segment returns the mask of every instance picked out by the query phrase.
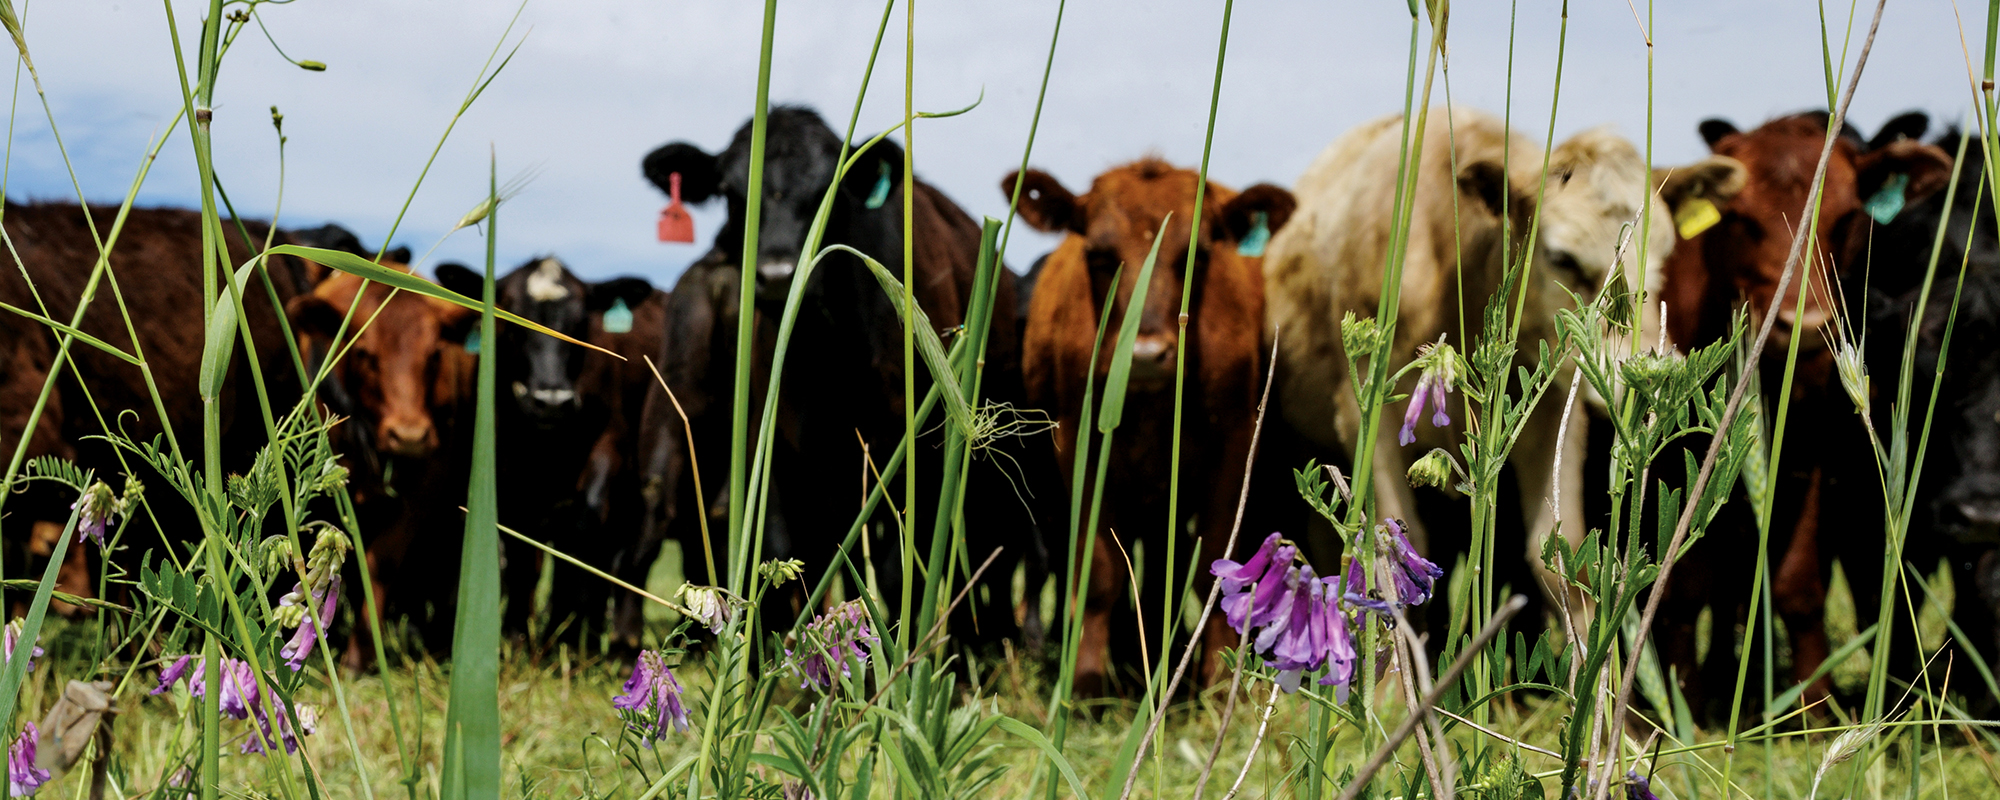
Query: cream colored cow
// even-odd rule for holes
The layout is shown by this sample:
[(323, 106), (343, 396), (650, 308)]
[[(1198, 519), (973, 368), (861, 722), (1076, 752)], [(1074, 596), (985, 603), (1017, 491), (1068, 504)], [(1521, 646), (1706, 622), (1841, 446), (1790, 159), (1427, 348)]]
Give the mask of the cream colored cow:
[[(1289, 224), (1272, 239), (1264, 262), (1268, 311), (1267, 340), (1278, 329), (1278, 389), (1285, 419), (1300, 435), (1322, 447), (1341, 447), (1352, 457), (1358, 449), (1359, 412), (1338, 327), (1344, 313), (1367, 319), (1377, 313), (1393, 218), (1403, 119), (1399, 115), (1368, 122), (1336, 140), (1314, 161), (1293, 189), (1299, 206)], [(1430, 112), (1417, 176), (1393, 350), (1392, 373), (1441, 336), (1462, 350), (1478, 340), (1484, 308), (1503, 277), (1501, 193), (1506, 191), (1515, 254), (1525, 249), (1543, 174), (1543, 152), (1522, 130), (1505, 136), (1502, 120), (1477, 110), (1436, 108)], [(1700, 197), (1719, 202), (1741, 185), (1741, 165), (1719, 157), (1654, 176), (1631, 143), (1601, 127), (1561, 143), (1548, 159), (1546, 192), (1520, 327), (1520, 364), (1532, 364), (1540, 339), (1554, 339), (1553, 313), (1570, 302), (1558, 284), (1589, 300), (1608, 282), (1616, 260), (1629, 286), (1647, 289), (1641, 328), (1646, 345), (1658, 342), (1661, 268), (1675, 241), (1672, 208)], [(1578, 402), (1562, 420), (1573, 370), (1564, 369), (1512, 451), (1528, 530), (1527, 557), (1541, 571), (1540, 542), (1557, 524), (1573, 542), (1584, 533), (1582, 468), (1588, 415)], [(1405, 519), (1419, 548), (1428, 544), (1404, 475), (1411, 460), (1438, 446), (1460, 455), (1463, 394), (1453, 394), (1451, 431), (1419, 423), (1416, 442), (1405, 448), (1397, 442), (1403, 403), (1385, 409), (1373, 461), (1379, 513)], [(1643, 271), (1636, 232), (1617, 258), (1622, 227), (1636, 222), (1648, 179), (1667, 181), (1654, 202)], [(1410, 391), (1411, 375), (1396, 391)]]

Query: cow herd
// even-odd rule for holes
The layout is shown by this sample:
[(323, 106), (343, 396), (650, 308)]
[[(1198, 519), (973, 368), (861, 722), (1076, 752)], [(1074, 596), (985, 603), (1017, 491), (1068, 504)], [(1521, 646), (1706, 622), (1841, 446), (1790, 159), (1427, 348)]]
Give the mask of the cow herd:
[[(1958, 625), (1990, 661), (2000, 633), (2000, 243), (1977, 143), (1950, 189), (1958, 131), (1927, 142), (1923, 115), (1898, 116), (1870, 139), (1849, 128), (1837, 132), (1818, 215), (1801, 219), (1830, 122), (1823, 112), (1780, 117), (1748, 131), (1714, 119), (1698, 127), (1712, 154), (1692, 164), (1650, 167), (1634, 144), (1605, 128), (1584, 131), (1546, 151), (1528, 134), (1474, 109), (1430, 110), (1420, 158), (1402, 173), (1405, 123), (1399, 115), (1366, 123), (1335, 140), (1288, 189), (1265, 183), (1237, 190), (1151, 156), (1075, 184), (1034, 169), (1000, 178), (1023, 223), (1063, 239), (1027, 273), (997, 272), (980, 397), (1055, 421), (1052, 431), (997, 438), (968, 464), (963, 514), (970, 563), (998, 554), (951, 623), (966, 646), (1043, 637), (1042, 588), (1064, 575), (1072, 490), (1104, 476), (1100, 534), (1089, 552), (1076, 671), (1080, 692), (1101, 693), (1161, 651), (1158, 603), (1135, 602), (1134, 584), (1208, 586), (1203, 564), (1224, 556), (1246, 479), (1255, 485), (1243, 525), (1310, 538), (1287, 471), (1311, 458), (1346, 465), (1364, 448), (1341, 319), (1376, 315), (1391, 249), (1404, 241), (1392, 366), (1408, 363), (1429, 342), (1478, 342), (1489, 296), (1516, 291), (1522, 341), (1555, 338), (1557, 312), (1605, 291), (1644, 290), (1633, 332), (1648, 348), (1690, 350), (1728, 337), (1736, 315), (1778, 309), (1761, 379), (1775, 405), (1789, 345), (1799, 345), (1770, 537), (1773, 604), (1786, 627), (1795, 679), (1809, 679), (1831, 652), (1823, 616), (1833, 561), (1842, 561), (1861, 619), (1873, 619), (1884, 553), (1882, 492), (1863, 422), (1890, 429), (1896, 376), (1910, 358), (1918, 397), (1939, 396), (1904, 555), (1925, 574), (1948, 562)], [(289, 257), (268, 260), (269, 284), (245, 298), (254, 347), (239, 351), (235, 374), (261, 367), (274, 402), (298, 400), (303, 376), (329, 370), (315, 401), (334, 426), (380, 614), (409, 621), (433, 649), (448, 641), (478, 358), (496, 360), (499, 522), (631, 583), (643, 584), (667, 541), (678, 543), (687, 580), (710, 584), (727, 561), (732, 400), (739, 367), (750, 370), (753, 430), (772, 431), (761, 557), (798, 559), (813, 577), (835, 568), (854, 513), (903, 436), (907, 376), (921, 397), (932, 375), (906, 376), (898, 305), (849, 246), (900, 275), (941, 336), (962, 328), (975, 300), (981, 225), (935, 187), (905, 173), (901, 150), (885, 139), (839, 170), (849, 145), (808, 108), (771, 110), (760, 198), (750, 198), (751, 126), (717, 154), (677, 141), (643, 157), (644, 177), (693, 204), (722, 199), (729, 214), (712, 247), (665, 291), (634, 277), (587, 283), (550, 255), (498, 278), (498, 306), (622, 358), (507, 326), (482, 343), (476, 313)], [(149, 359), (152, 375), (88, 347), (62, 353), (50, 329), (14, 313), (0, 317), (0, 447), (72, 459), (103, 474), (149, 475), (96, 437), (110, 425), (139, 440), (200, 430), (200, 217), (190, 210), (133, 209), (119, 229), (109, 269), (131, 324), (85, 280), (96, 258), (95, 233), (76, 205), (8, 202), (3, 225), (21, 268), (0, 276), (0, 302), (67, 320), (87, 291), (99, 294), (79, 328)], [(1518, 587), (1559, 585), (1540, 557), (1546, 536), (1579, 537), (1604, 512), (1591, 490), (1607, 464), (1603, 398), (1557, 403), (1575, 378), (1564, 368), (1509, 456), (1510, 510), (1496, 569)], [(1750, 612), (1757, 523), (1742, 492), (1663, 588), (1659, 653), (1698, 710), (1734, 678), (1732, 648), (1699, 646), (1697, 619), (1710, 610), (1718, 632)], [(560, 561), (553, 565), (545, 633), (637, 647), (645, 637), (641, 599)], [(1123, 419), (1104, 469), (1073, 475), (1087, 394), (1110, 370), (1103, 327), (1135, 329)], [(1379, 505), (1447, 567), (1465, 539), (1458, 494), (1378, 480)], [(4, 524), (11, 570), (48, 551), (69, 502), (35, 487), (9, 499)], [(236, 264), (269, 240), (347, 250), (407, 272), (408, 251), (373, 252), (340, 228), (274, 231), (249, 222), (230, 242)], [(1371, 469), (1400, 477), (1419, 454), (1464, 443), (1461, 428), (1377, 426)], [(527, 635), (543, 565), (540, 551), (505, 540), (503, 628)], [(854, 554), (886, 597), (925, 576), (902, 571), (895, 517), (884, 507)], [(263, 433), (247, 383), (217, 397), (226, 469), (246, 470)], [(1834, 342), (1859, 330), (1876, 401), (1862, 420), (1836, 372)], [(124, 540), (128, 551), (184, 540), (191, 521), (163, 508)], [(1813, 256), (1782, 298), (1776, 295), (1795, 232), (1811, 228)], [(477, 297), (483, 276), (449, 262), (434, 268), (438, 284)], [(89, 594), (86, 551), (72, 548), (63, 590)], [(805, 613), (801, 595), (773, 594), (761, 613), (779, 619)], [(935, 424), (920, 431), (913, 452), (933, 461), (945, 434)], [(942, 469), (919, 468), (917, 498), (936, 498)], [(1260, 448), (1251, 444), (1267, 373), (1273, 382)], [(751, 201), (760, 213), (757, 253), (741, 250)], [(1235, 639), (1219, 622), (1198, 634), (1210, 653)], [(45, 398), (43, 380), (57, 362), (73, 365)], [(113, 209), (90, 208), (98, 231), (110, 231)], [(369, 651), (352, 635), (346, 659), (359, 666)], [(1939, 280), (1922, 281), (1940, 239)], [(797, 295), (791, 330), (780, 329), (787, 298)], [(1522, 346), (1517, 364), (1533, 369), (1539, 350)], [(1408, 230), (1393, 234), (1406, 190)], [(1142, 293), (1138, 265), (1158, 253)]]

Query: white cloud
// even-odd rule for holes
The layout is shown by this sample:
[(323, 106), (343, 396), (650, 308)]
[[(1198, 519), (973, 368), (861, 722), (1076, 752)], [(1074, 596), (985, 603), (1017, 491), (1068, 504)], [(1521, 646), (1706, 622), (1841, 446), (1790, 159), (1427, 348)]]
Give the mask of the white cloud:
[[(395, 239), (421, 252), (484, 194), (489, 144), (503, 179), (534, 166), (540, 174), (499, 218), (502, 267), (553, 251), (586, 275), (642, 274), (664, 284), (704, 247), (656, 243), (652, 223), (665, 199), (639, 176), (638, 161), (651, 147), (678, 138), (719, 149), (749, 114), (754, 96), (761, 2), (533, 3), (521, 16), (526, 44), (451, 135)], [(327, 62), (326, 73), (309, 73), (281, 61), (254, 25), (237, 40), (218, 86), (215, 125), (219, 173), (240, 211), (267, 217), (276, 198), (277, 158), (266, 107), (280, 106), (289, 138), (284, 215), (288, 225), (340, 220), (372, 243), (383, 236), (465, 90), (515, 10), (512, 4), (437, 0), (360, 0), (263, 7), (264, 23), (292, 57)], [(1401, 108), (1410, 29), (1404, 4), (1244, 1), (1237, 3), (1210, 173), (1222, 183), (1290, 182), (1326, 143), (1354, 124)], [(1102, 169), (1152, 151), (1184, 165), (1199, 160), (1215, 59), (1220, 3), (1070, 3), (1033, 161), (1080, 191)], [(1019, 163), (1054, 17), (1054, 0), (918, 5), (915, 100), (920, 111), (961, 107), (985, 91), (985, 104), (966, 116), (917, 125), (917, 170), (976, 215), (1003, 212), (999, 178)], [(146, 142), (179, 108), (179, 85), (163, 10), (153, 3), (40, 3), (26, 7), (29, 43), (84, 191), (93, 201), (122, 198)], [(1704, 152), (1693, 126), (1710, 115), (1748, 123), (1826, 102), (1816, 5), (1800, 0), (1752, 4), (1700, 1), (1659, 4), (1654, 68), (1654, 161), (1688, 162)], [(1955, 121), (1970, 104), (1956, 21), (1946, 4), (1892, 4), (1851, 115), (1864, 131), (1912, 107)], [(1557, 136), (1610, 121), (1635, 139), (1646, 131), (1646, 50), (1631, 6), (1609, 1), (1571, 4)], [(849, 114), (882, 6), (832, 1), (780, 5), (771, 99), (816, 105), (838, 128)], [(1450, 88), (1454, 101), (1497, 111), (1507, 101), (1508, 5), (1488, 2), (1453, 9)], [(1533, 0), (1518, 5), (1512, 100), (1516, 123), (1539, 137), (1547, 128), (1560, 4)], [(17, 104), (8, 192), (13, 199), (74, 197), (39, 104), (24, 76)], [(903, 7), (892, 18), (859, 127), (872, 133), (902, 118)], [(196, 177), (184, 135), (169, 143), (140, 197), (149, 204), (192, 204)], [(437, 256), (477, 263), (484, 243), (463, 230)], [(1009, 262), (1023, 267), (1052, 240), (1018, 235)], [(192, 59), (198, 4), (180, 3), (179, 28)], [(697, 210), (700, 240), (713, 237), (719, 209)], [(1836, 59), (1845, 19), (1834, 19)], [(1855, 50), (1868, 22), (1854, 23)]]

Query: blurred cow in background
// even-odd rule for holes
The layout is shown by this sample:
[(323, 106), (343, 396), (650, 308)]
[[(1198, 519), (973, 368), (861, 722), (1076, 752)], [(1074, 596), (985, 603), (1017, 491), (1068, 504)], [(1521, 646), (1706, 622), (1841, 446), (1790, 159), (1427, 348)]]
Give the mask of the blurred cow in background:
[[(1198, 174), (1149, 157), (1095, 177), (1088, 193), (1076, 196), (1045, 172), (1028, 171), (1019, 207), (1022, 220), (1041, 231), (1067, 234), (1039, 271), (1025, 331), (1023, 364), (1029, 402), (1057, 416), (1056, 451), (1065, 474), (1075, 469), (1086, 381), (1104, 387), (1119, 329), (1130, 314), (1139, 315), (1121, 427), (1116, 431), (1101, 520), (1093, 551), (1077, 553), (1078, 570), (1088, 569), (1075, 686), (1085, 696), (1105, 693), (1115, 651), (1135, 667), (1141, 641), (1157, 664), (1168, 643), (1159, 641), (1161, 604), (1153, 599), (1163, 586), (1182, 586), (1186, 566), (1168, 561), (1169, 541), (1158, 532), (1193, 530), (1199, 539), (1199, 566), (1224, 557), (1243, 485), (1262, 376), (1258, 331), (1264, 316), (1263, 278), (1255, 240), (1285, 226), (1295, 205), (1289, 191), (1263, 183), (1240, 192), (1209, 182), (1199, 216), (1195, 209)], [(1185, 347), (1185, 427), (1181, 432), (1180, 519), (1167, 518), (1177, 364)], [(1147, 542), (1142, 570), (1149, 584), (1143, 620), (1126, 607), (1133, 567), (1127, 559), (1137, 541)], [(1234, 632), (1216, 615), (1204, 629), (1205, 677), (1213, 677), (1221, 663), (1212, 655), (1237, 641)], [(1142, 307), (1128, 304), (1163, 221), (1167, 223)], [(1195, 251), (1194, 285), (1185, 335), (1179, 330), (1190, 233)], [(1103, 332), (1097, 324), (1107, 302), (1114, 309)], [(1195, 585), (1205, 588), (1214, 579), (1200, 568)], [(1000, 186), (1011, 193), (1018, 174), (1010, 174)], [(1104, 344), (1095, 364), (1091, 360), (1101, 334)], [(1193, 542), (1183, 542), (1180, 553), (1195, 553)]]
[[(55, 331), (14, 311), (0, 311), (0, 458), (54, 456), (71, 460), (121, 491), (127, 471), (161, 496), (174, 496), (162, 476), (98, 438), (115, 431), (143, 444), (171, 431), (189, 461), (203, 463), (202, 398), (196, 387), (203, 346), (202, 221), (198, 211), (164, 208), (130, 208), (111, 247), (107, 273), (94, 284), (89, 283), (99, 258), (99, 241), (111, 235), (120, 210), (113, 206), (81, 207), (72, 203), (8, 203), (3, 214), (11, 264), (0, 270), (0, 303), (70, 324), (85, 294), (95, 297), (78, 324), (79, 329), (122, 351), (145, 357), (161, 403), (155, 405), (146, 373), (125, 360), (81, 343), (70, 346), (64, 371), (42, 403), (42, 390), (60, 345)], [(0, 488), (7, 547), (25, 546), (26, 555), (48, 556), (76, 498), (45, 483)], [(222, 430), (221, 458), (225, 471), (243, 471), (266, 439), (256, 395), (245, 377), (252, 353), (240, 346), (218, 400)], [(184, 503), (164, 502), (134, 516), (120, 543), (123, 558), (199, 536), (198, 524)], [(268, 364), (284, 364), (284, 337), (260, 276), (255, 272), (243, 298), (256, 356)], [(310, 290), (318, 268), (299, 259), (274, 257), (264, 266), (281, 303)], [(235, 225), (225, 226), (230, 265), (241, 266), (260, 250), (270, 229), (261, 222), (246, 220), (247, 241)], [(70, 547), (57, 588), (77, 596), (94, 596), (85, 547)], [(277, 413), (294, 405), (299, 390), (293, 369), (266, 368), (266, 388)], [(38, 569), (29, 559), (10, 554), (6, 562), (13, 570)], [(58, 601), (54, 607), (65, 614), (83, 610)], [(33, 428), (26, 425), (40, 402), (43, 408)]]
[[(456, 595), (458, 549), (464, 527), (463, 505), (467, 490), (477, 361), (463, 344), (480, 319), (479, 312), (451, 304), (337, 272), (288, 304), (288, 313), (309, 373), (328, 372), (317, 393), (324, 414), (341, 420), (333, 429), (334, 448), (343, 456), (374, 592), (378, 619), (391, 619), (391, 610), (413, 616), (426, 642), (435, 649), (448, 646)], [(365, 624), (357, 627), (344, 660), (352, 668), (369, 660)], [(407, 272), (407, 264), (383, 261), (384, 266)]]
[[(618, 278), (596, 283), (583, 282), (554, 257), (532, 259), (496, 281), (496, 307), (580, 340), (626, 355), (626, 361), (510, 324), (500, 324), (495, 342), (480, 345), (481, 356), (495, 358), (498, 522), (606, 571), (636, 525), (639, 491), (632, 463), (637, 416), (652, 376), (640, 357), (659, 353), (666, 297), (641, 278)], [(549, 629), (566, 628), (572, 638), (602, 629), (610, 584), (560, 560), (553, 565)], [(527, 634), (542, 553), (518, 540), (502, 536), (507, 603), (502, 630), (514, 635)], [(471, 297), (483, 296), (483, 276), (459, 264), (441, 264), (436, 271), (439, 284)]]
[[(1622, 272), (1624, 286), (1659, 296), (1663, 264), (1674, 245), (1670, 210), (1728, 184), (1734, 163), (1716, 158), (1679, 171), (1648, 203), (1650, 169), (1633, 144), (1603, 128), (1587, 130), (1560, 144), (1546, 157), (1530, 138), (1492, 115), (1462, 107), (1430, 111), (1416, 174), (1390, 371), (1412, 361), (1420, 346), (1442, 339), (1463, 350), (1479, 346), (1488, 303), (1504, 288), (1520, 292), (1518, 366), (1534, 367), (1539, 340), (1555, 340), (1554, 314), (1570, 304), (1570, 292), (1589, 303)], [(1301, 204), (1293, 222), (1272, 239), (1264, 273), (1271, 318), (1265, 334), (1278, 336), (1277, 381), (1285, 421), (1309, 442), (1351, 459), (1359, 450), (1360, 416), (1339, 323), (1345, 313), (1371, 319), (1378, 309), (1396, 202), (1405, 120), (1399, 115), (1375, 120), (1345, 134), (1320, 154), (1295, 186)], [(1567, 583), (1542, 565), (1543, 540), (1558, 527), (1573, 544), (1585, 534), (1584, 464), (1589, 420), (1585, 408), (1564, 405), (1573, 371), (1565, 367), (1532, 414), (1509, 456), (1528, 537), (1512, 547), (1523, 559), (1499, 559), (1495, 583), (1557, 591)], [(1406, 520), (1412, 541), (1443, 562), (1468, 544), (1452, 532), (1461, 526), (1432, 526), (1450, 539), (1430, 540), (1405, 475), (1413, 459), (1434, 447), (1458, 454), (1465, 438), (1459, 429), (1416, 425), (1413, 449), (1400, 446), (1392, 409), (1385, 409), (1372, 452), (1380, 514)], [(1526, 247), (1539, 215), (1539, 232), (1523, 285), (1505, 283), (1505, 271)], [(1623, 229), (1640, 224), (1642, 206), (1652, 213), (1643, 263), (1638, 242), (1622, 240)], [(1658, 308), (1649, 303), (1640, 313), (1639, 335), (1650, 346), (1659, 336)], [(1571, 610), (1584, 611), (1581, 597), (1571, 597)], [(1615, 335), (1606, 346), (1630, 347)]]
[[(784, 364), (771, 471), (771, 502), (784, 517), (784, 536), (766, 535), (762, 558), (800, 558), (813, 582), (828, 568), (860, 502), (857, 484), (828, 477), (865, 474), (864, 457), (884, 467), (904, 433), (904, 361), (898, 304), (857, 257), (837, 251), (820, 260), (805, 287)], [(702, 409), (696, 429), (727, 425), (735, 360), (738, 279), (724, 274), (747, 261), (754, 267), (759, 336), (753, 366), (771, 361), (783, 304), (801, 267), (816, 255), (804, 250), (812, 222), (835, 179), (844, 143), (813, 111), (781, 105), (769, 113), (758, 253), (740, 253), (747, 205), (751, 127), (746, 123), (720, 155), (677, 141), (646, 155), (642, 172), (664, 192), (679, 178), (682, 197), (691, 202), (725, 198), (730, 216), (713, 244), (717, 252), (687, 273), (676, 287), (675, 315), (688, 305), (689, 320), (670, 319), (665, 366), (673, 370), (676, 352), (698, 351), (705, 373), (667, 377), (681, 404)], [(933, 186), (904, 176), (900, 148), (885, 139), (860, 155), (834, 191), (821, 245), (845, 244), (876, 259), (895, 275), (904, 273), (904, 193), (914, 191), (912, 294), (941, 336), (965, 322), (982, 231), (980, 225)], [(1016, 470), (1027, 472), (1027, 488), (1047, 481), (1033, 442), (1005, 438), (982, 445), (972, 463), (963, 504), (966, 555), (973, 565), (1002, 549), (974, 596), (955, 615), (954, 638), (971, 645), (1011, 636), (1018, 629), (1011, 602), (1011, 578), (1019, 558), (1036, 555), (1041, 541), (1027, 502), (1043, 502), (1058, 489), (1022, 488)], [(671, 533), (685, 543), (697, 537), (691, 476), (663, 473), (676, 459), (659, 448), (682, 447), (683, 424), (656, 395), (646, 419), (665, 428), (647, 432), (656, 450), (645, 455), (651, 497), (660, 498), (643, 536), (657, 542)], [(997, 265), (981, 395), (994, 403), (1017, 403), (1021, 396), (1014, 276)], [(918, 473), (916, 541), (927, 549), (943, 470), (931, 463), (942, 439), (939, 414), (911, 448)], [(872, 550), (885, 566), (901, 552), (893, 537), (897, 528), (884, 507), (876, 522)], [(896, 596), (906, 577), (901, 568), (877, 570), (884, 596)], [(710, 466), (727, 465), (727, 440), (697, 455)], [(717, 564), (725, 563), (722, 533), (711, 532)], [(914, 376), (919, 398), (934, 375)], [(703, 481), (709, 491), (726, 488), (716, 480)], [(671, 484), (676, 506), (664, 505)]]
[[(1706, 346), (1728, 335), (1731, 316), (1747, 309), (1752, 337), (1775, 299), (1777, 316), (1760, 365), (1766, 420), (1774, 420), (1788, 349), (1796, 336), (1799, 348), (1786, 429), (1807, 434), (1787, 436), (1774, 491), (1770, 545), (1774, 608), (1791, 636), (1793, 680), (1806, 681), (1830, 653), (1822, 620), (1832, 559), (1843, 554), (1861, 619), (1873, 619), (1882, 555), (1882, 493), (1865, 433), (1835, 374), (1832, 343), (1845, 338), (1835, 319), (1845, 310), (1841, 289), (1858, 293), (1874, 227), (1864, 203), (1895, 181), (1901, 201), (1920, 202), (1947, 184), (1951, 160), (1939, 150), (1886, 128), (1873, 146), (1850, 128), (1836, 135), (1808, 248), (1784, 297), (1776, 294), (1828, 135), (1828, 114), (1817, 112), (1780, 117), (1746, 132), (1723, 120), (1703, 121), (1698, 130), (1715, 154), (1736, 159), (1746, 169), (1742, 190), (1720, 205), (1715, 222), (1674, 246), (1664, 288), (1671, 339), (1684, 350)], [(1714, 608), (1714, 630), (1727, 631), (1750, 610), (1757, 533), (1747, 497), (1739, 493), (1664, 588), (1659, 641), (1664, 664), (1675, 671), (1691, 707), (1703, 714), (1702, 684), (1733, 685), (1736, 656), (1729, 646), (1711, 647), (1707, 665), (1696, 664), (1695, 626), (1702, 606)], [(1821, 519), (1854, 520), (1833, 537), (1820, 536)], [(1822, 698), (1831, 687), (1824, 677), (1807, 689), (1806, 702)]]

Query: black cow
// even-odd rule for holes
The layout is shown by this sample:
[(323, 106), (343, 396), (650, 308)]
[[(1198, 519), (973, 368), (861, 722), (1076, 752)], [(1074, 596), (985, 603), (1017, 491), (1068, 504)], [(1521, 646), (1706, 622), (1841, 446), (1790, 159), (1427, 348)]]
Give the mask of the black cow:
[[(886, 462), (903, 433), (902, 331), (892, 301), (859, 259), (837, 252), (818, 263), (788, 345), (772, 472), (773, 504), (788, 526), (782, 537), (768, 530), (763, 556), (804, 559), (811, 579), (828, 566), (859, 502), (864, 452), (879, 466)], [(664, 192), (678, 173), (685, 201), (725, 197), (730, 213), (708, 257), (689, 270), (675, 289), (674, 348), (699, 355), (677, 366), (678, 351), (663, 353), (666, 364), (684, 374), (668, 381), (698, 430), (728, 429), (742, 229), (747, 201), (750, 128), (746, 123), (718, 156), (678, 141), (655, 150), (643, 160), (644, 175)], [(847, 245), (872, 256), (898, 275), (903, 271), (902, 194), (914, 187), (915, 299), (942, 334), (963, 321), (970, 300), (981, 228), (932, 185), (904, 180), (900, 148), (885, 140), (861, 156), (834, 195), (822, 243)], [(802, 262), (807, 231), (834, 176), (843, 141), (808, 108), (776, 107), (769, 116), (758, 254), (751, 257), (756, 279), (759, 372), (770, 361), (781, 305)], [(1059, 497), (1061, 490), (1039, 488), (1052, 471), (1018, 439), (994, 443), (1027, 467), (1029, 493), (1001, 471), (1018, 469), (1007, 459), (983, 452), (975, 459), (964, 508), (970, 562), (977, 564), (996, 547), (1006, 548), (987, 577), (985, 598), (968, 601), (977, 614), (960, 613), (959, 639), (990, 640), (1016, 632), (1009, 585), (1015, 563), (1042, 550), (1034, 519), (1022, 498), (1032, 494), (1037, 502)], [(648, 483), (656, 503), (648, 537), (698, 541), (690, 475), (671, 473), (684, 428), (668, 403), (666, 413), (648, 413), (650, 441)], [(1014, 275), (999, 269), (982, 394), (994, 402), (1019, 402), (1021, 389)], [(918, 440), (918, 530), (928, 532), (937, 510), (939, 433)], [(722, 442), (695, 445), (704, 468), (703, 490), (719, 493), (729, 457), (725, 432)], [(878, 570), (885, 594), (900, 592), (901, 569)], [(878, 557), (896, 558), (897, 545), (891, 532), (872, 546)], [(723, 561), (720, 527), (711, 530), (718, 567)], [(624, 636), (637, 638), (636, 620), (625, 614)], [(702, 557), (699, 544), (685, 551), (690, 565)], [(916, 375), (920, 397), (932, 376)], [(885, 515), (878, 529), (894, 532)]]
[[(496, 306), (565, 334), (615, 351), (632, 350), (627, 362), (513, 325), (500, 325), (495, 342), (481, 348), (481, 356), (496, 358), (496, 387), (501, 398), (496, 405), (497, 481), (500, 523), (607, 570), (628, 536), (605, 526), (619, 519), (627, 532), (636, 522), (638, 488), (629, 464), (633, 444), (626, 409), (636, 413), (650, 379), (638, 357), (658, 351), (663, 303), (649, 281), (620, 277), (597, 283), (584, 283), (553, 256), (532, 259), (496, 281)], [(575, 634), (602, 627), (609, 584), (560, 561), (554, 568), (549, 624)], [(508, 597), (502, 628), (514, 635), (526, 634), (541, 560), (539, 551), (509, 537), (503, 543), (504, 581)], [(472, 297), (482, 293), (483, 276), (455, 263), (437, 267), (439, 284)]]
[[(1905, 549), (1905, 561), (1928, 573), (1943, 558), (1951, 564), (1956, 594), (1953, 614), (1989, 664), (2000, 655), (2000, 626), (1996, 626), (1996, 610), (2000, 608), (2000, 235), (1996, 235), (1993, 193), (1982, 189), (1987, 161), (1977, 140), (1968, 143), (1953, 205), (1946, 210), (1942, 190), (1912, 204), (1874, 233), (1870, 262), (1868, 363), (1874, 378), (1876, 426), (1887, 437), (1898, 370), (1940, 223), (1949, 214), (1933, 284), (1919, 324), (1909, 425), (1913, 439), (1920, 434), (1933, 388), (1938, 400)], [(1845, 562), (1863, 621), (1873, 618), (1880, 587), (1880, 554), (1857, 553)], [(1891, 134), (1919, 138), (1928, 124), (1923, 114), (1909, 114), (1893, 122), (1877, 140)], [(1908, 669), (1907, 620), (1899, 614), (1899, 670)], [(1951, 130), (1936, 142), (1946, 153), (1957, 153), (1960, 134)], [(1943, 386), (1934, 386), (1940, 354), (1946, 356)], [(1949, 352), (1940, 350), (1948, 321), (1952, 326)], [(1954, 293), (1959, 294), (1956, 320), (1949, 320)], [(1962, 291), (1957, 278), (1963, 261), (1965, 275)]]

